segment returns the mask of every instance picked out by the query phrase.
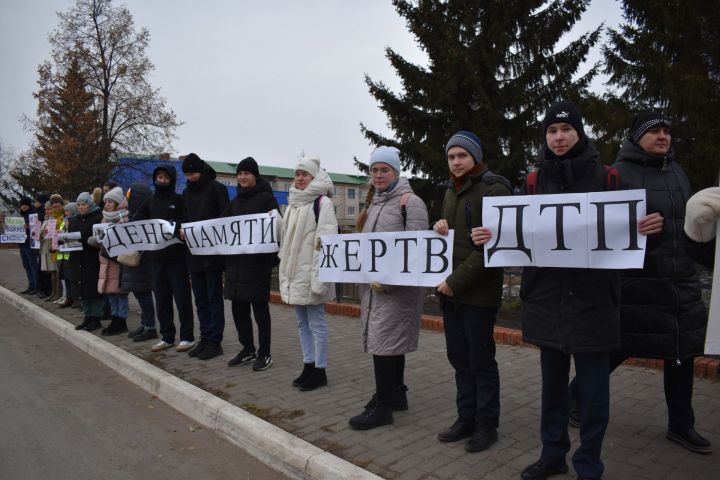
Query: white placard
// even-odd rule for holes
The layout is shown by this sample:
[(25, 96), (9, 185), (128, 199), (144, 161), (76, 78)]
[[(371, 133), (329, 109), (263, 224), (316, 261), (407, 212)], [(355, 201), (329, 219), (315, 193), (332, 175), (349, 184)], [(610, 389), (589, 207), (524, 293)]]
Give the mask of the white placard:
[(60, 243), (58, 245), (58, 251), (62, 252), (83, 251), (83, 246), (81, 242), (81, 232), (59, 232), (58, 235), (58, 239)]
[(0, 236), (0, 243), (23, 243), (26, 241), (27, 237), (25, 229), (25, 223), (23, 217), (5, 217), (4, 230)]
[(280, 215), (276, 209), (268, 213), (244, 215), (182, 224), (181, 228), (185, 236), (185, 242), (192, 255), (223, 255), (273, 253), (279, 251), (279, 229)]
[(181, 243), (174, 235), (174, 223), (159, 219), (153, 219), (133, 222), (109, 224), (103, 223), (93, 225), (93, 234), (102, 244), (111, 258), (119, 255), (139, 251), (149, 251), (160, 250), (174, 244)]
[(410, 231), (323, 235), (321, 239), (319, 277), (322, 282), (369, 283), (375, 282), (390, 285), (419, 286), (435, 287), (444, 281), (452, 272), (452, 259), (454, 231), (450, 230), (448, 236), (442, 236), (433, 231)]
[(484, 197), (483, 202), (483, 225), (491, 230), (493, 238), (485, 245), (484, 254), (486, 267), (520, 266), (619, 269), (643, 268), (646, 237), (637, 233), (637, 221), (646, 214), (645, 190), (625, 190), (621, 191), (570, 194), (536, 195), (497, 197)]
[[(720, 354), (720, 282), (713, 282), (711, 293), (711, 301), (707, 329), (705, 343), (705, 355), (716, 355)], [(717, 240), (720, 233), (720, 222), (718, 222), (715, 251), (715, 262), (714, 266), (713, 279), (717, 278), (716, 274), (720, 273), (720, 241)]]

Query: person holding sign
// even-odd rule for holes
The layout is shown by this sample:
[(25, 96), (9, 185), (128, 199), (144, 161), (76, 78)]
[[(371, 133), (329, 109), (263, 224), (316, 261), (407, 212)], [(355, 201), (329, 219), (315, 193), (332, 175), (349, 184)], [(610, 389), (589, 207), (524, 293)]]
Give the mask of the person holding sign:
[(291, 383), (302, 391), (310, 391), (327, 384), (326, 370), (328, 341), (326, 320), (324, 314), (324, 303), (335, 299), (335, 283), (319, 281), (319, 259), (321, 244), (320, 235), (337, 233), (337, 222), (331, 196), (333, 189), (333, 183), (326, 171), (320, 167), (320, 159), (312, 157), (302, 157), (295, 168), (295, 178), (289, 192), (288, 205), (283, 221), (280, 252), (279, 279), (280, 294), (284, 302), (294, 306), (304, 365), (302, 373)]
[(690, 248), (688, 252), (693, 259), (707, 268), (712, 269), (714, 261), (716, 244), (717, 223), (720, 216), (720, 187), (711, 187), (695, 193), (688, 201), (686, 205), (686, 215), (684, 225), (684, 229)]
[(25, 228), (26, 238), (24, 242), (19, 245), (21, 259), (28, 281), (28, 285), (26, 289), (20, 292), (24, 294), (33, 295), (37, 293), (37, 285), (39, 264), (38, 259), (31, 247), (32, 241), (30, 234), (30, 215), (36, 213), (33, 207), (31, 198), (25, 196), (20, 199), (20, 211), (25, 223)]
[(437, 287), (441, 303), (448, 359), (455, 370), (457, 419), (450, 428), (438, 434), (439, 442), (454, 442), (470, 437), (464, 444), (466, 451), (475, 452), (486, 450), (497, 441), (500, 410), (500, 386), (493, 333), (497, 312), (502, 300), (503, 269), (499, 268), (487, 269), (484, 265), (482, 249), (474, 246), (470, 239), (471, 227), (482, 224), (481, 217), (483, 197), (512, 195), (511, 187), (506, 178), (491, 173), (483, 158), (480, 139), (473, 132), (459, 131), (448, 140), (446, 151), (451, 183), (443, 199), (442, 218), (435, 223), (434, 230), (445, 236), (449, 229), (454, 229), (453, 273)]
[[(349, 419), (349, 425), (355, 430), (365, 430), (393, 423), (393, 410), (406, 410), (408, 406), (406, 394), (407, 387), (404, 383), (405, 354), (417, 350), (424, 294), (424, 288), (405, 286), (395, 286), (373, 283), (360, 285), (361, 299), (361, 320), (363, 324), (363, 347), (365, 352), (372, 354), (373, 358), (376, 391), (362, 413)], [(357, 220), (357, 230), (361, 233), (424, 230), (428, 228), (428, 213), (424, 203), (413, 191), (407, 179), (400, 177), (401, 164), (398, 149), (381, 145), (371, 155), (368, 164), (371, 182), (366, 199), (366, 205)]]
[[(647, 210), (650, 214), (639, 222), (639, 232), (648, 235), (648, 245), (643, 269), (623, 270), (621, 285), (621, 349), (611, 356), (610, 373), (630, 357), (653, 358), (664, 358), (664, 385), (668, 414), (667, 438), (680, 444), (694, 453), (708, 454), (712, 451), (710, 442), (695, 431), (692, 398), (694, 371), (694, 357), (703, 354), (707, 321), (707, 317), (695, 265), (688, 254), (683, 232), (685, 216), (685, 205), (691, 194), (689, 180), (676, 160), (671, 144), (671, 123), (665, 116), (656, 112), (642, 112), (635, 117), (628, 139), (623, 143), (614, 167), (619, 172), (620, 186), (624, 189), (645, 188), (647, 193)], [(572, 400), (577, 406), (574, 413), (575, 423), (582, 423), (584, 401), (577, 393), (577, 381), (571, 383)]]
[(76, 330), (94, 331), (102, 327), (100, 321), (103, 315), (103, 299), (98, 290), (99, 266), (100, 268), (98, 249), (88, 242), (93, 236), (93, 226), (102, 222), (102, 214), (100, 209), (94, 202), (90, 193), (83, 192), (77, 196), (76, 202), (79, 214), (70, 218), (68, 232), (79, 232), (83, 249), (79, 251), (73, 251), (70, 257), (70, 265), (73, 270), (74, 283), (73, 292), (81, 302), (84, 318), (83, 322), (75, 327)]
[[(59, 302), (60, 308), (67, 308), (73, 305), (75, 298), (73, 291), (73, 276), (74, 272), (69, 263), (71, 252), (58, 251), (58, 271), (63, 287), (64, 296), (63, 301)], [(70, 219), (78, 214), (76, 202), (68, 202), (63, 209), (63, 220), (60, 227), (61, 233), (67, 233), (69, 227)]]
[[(262, 371), (273, 365), (270, 353), (271, 335), (271, 319), (269, 305), (272, 270), (277, 262), (277, 253), (256, 253), (258, 254), (225, 255), (225, 270), (226, 274), (224, 296), (231, 301), (233, 318), (240, 343), (244, 349), (228, 362), (228, 367), (253, 362), (253, 371)], [(269, 183), (260, 176), (257, 162), (250, 156), (239, 162), (236, 169), (238, 184), (236, 197), (220, 216), (224, 217), (264, 213), (268, 213), (279, 208)], [(259, 347), (256, 351), (253, 335), (251, 308), (258, 331)]]

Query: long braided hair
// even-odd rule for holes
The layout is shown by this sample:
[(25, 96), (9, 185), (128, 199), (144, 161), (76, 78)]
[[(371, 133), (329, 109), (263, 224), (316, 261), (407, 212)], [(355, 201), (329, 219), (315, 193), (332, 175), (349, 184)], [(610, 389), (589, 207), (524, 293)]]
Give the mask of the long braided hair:
[(359, 215), (356, 221), (356, 231), (361, 232), (367, 219), (369, 206), (370, 206), (376, 190), (374, 186), (370, 181), (368, 192), (366, 196), (365, 202), (365, 206)]

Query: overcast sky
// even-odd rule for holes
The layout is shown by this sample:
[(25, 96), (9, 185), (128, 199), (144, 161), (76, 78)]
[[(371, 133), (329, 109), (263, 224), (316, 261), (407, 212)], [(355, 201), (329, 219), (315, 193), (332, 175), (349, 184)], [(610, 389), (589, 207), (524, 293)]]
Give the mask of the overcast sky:
[[(357, 173), (352, 163), (353, 155), (364, 161), (372, 149), (359, 130), (360, 121), (372, 129), (387, 133), (386, 119), (364, 82), (364, 73), (397, 89), (400, 84), (383, 53), (388, 45), (409, 60), (425, 65), (425, 58), (389, 0), (269, 0), (261, 1), (215, 0), (127, 0), (123, 2), (129, 8), (137, 25), (149, 28), (151, 40), (147, 54), (156, 67), (151, 78), (184, 125), (178, 129), (173, 155), (195, 152), (206, 160), (236, 162), (249, 155), (265, 165), (293, 167), (301, 153), (320, 156), (322, 164), (332, 172)], [(68, 10), (73, 0), (0, 0), (0, 64), (2, 71), (0, 102), (0, 141), (17, 152), (27, 148), (31, 139), (18, 120), (24, 114), (33, 116), (37, 105), (31, 95), (36, 88), (37, 66), (49, 56), (48, 35), (59, 23), (55, 12)], [(617, 25), (621, 19), (619, 4), (614, 0), (595, 0), (571, 37), (602, 23)]]

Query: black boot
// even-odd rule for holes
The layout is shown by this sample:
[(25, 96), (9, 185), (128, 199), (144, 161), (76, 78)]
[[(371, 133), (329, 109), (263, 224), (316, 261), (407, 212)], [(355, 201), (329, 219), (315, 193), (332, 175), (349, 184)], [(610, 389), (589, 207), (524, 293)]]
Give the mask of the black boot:
[(710, 442), (699, 434), (693, 427), (688, 428), (690, 429), (673, 431), (668, 429), (666, 433), (666, 438), (680, 444), (690, 451), (695, 453), (704, 454), (712, 454), (712, 446)]
[(364, 412), (351, 418), (349, 422), (350, 427), (355, 430), (367, 430), (378, 427), (391, 424), (393, 423), (393, 416), (391, 407), (381, 403), (378, 399), (377, 395), (374, 395), (369, 403), (365, 407)]
[(98, 317), (92, 316), (94, 317), (90, 317), (90, 321), (89, 323), (85, 328), (86, 331), (94, 331), (102, 328), (102, 323), (101, 325), (100, 318), (102, 317)]
[(394, 385), (392, 388), (391, 407), (393, 411), (403, 411), (408, 410), (408, 404), (406, 392), (408, 391), (408, 387), (405, 385)]
[(152, 330), (145, 330), (142, 332), (136, 335), (132, 338), (134, 343), (135, 342), (141, 342), (146, 341), (152, 339), (156, 339), (158, 338), (158, 334), (156, 330), (154, 329), (150, 329)]
[(495, 427), (487, 424), (479, 424), (475, 430), (471, 438), (466, 441), (464, 447), (467, 452), (480, 452), (486, 450), (498, 440), (498, 435)]
[(292, 386), (299, 387), (306, 380), (315, 367), (315, 362), (307, 364), (305, 362), (303, 369), (300, 375), (292, 381)]
[(195, 347), (188, 351), (188, 355), (191, 357), (196, 358), (207, 346), (209, 342), (209, 341), (203, 338), (201, 338), (197, 344), (196, 343)]
[(145, 331), (145, 327), (142, 325), (140, 325), (140, 326), (133, 330), (128, 333), (128, 338), (132, 338), (139, 334), (143, 333)]
[(466, 420), (458, 418), (451, 427), (437, 435), (438, 440), (443, 443), (454, 442), (472, 436), (475, 430), (475, 420)]
[(326, 372), (324, 368), (318, 368), (314, 367), (304, 382), (300, 384), (300, 391), (309, 391), (314, 390), (319, 387), (327, 385), (327, 381)]
[(223, 354), (223, 350), (221, 344), (218, 342), (212, 341), (208, 341), (206, 346), (197, 356), (198, 359), (203, 360), (208, 360)]
[(102, 335), (107, 336), (111, 336), (120, 334), (128, 331), (126, 321), (126, 319), (121, 317), (113, 316), (112, 320), (110, 325), (102, 331)]
[(84, 330), (91, 322), (91, 317), (88, 316), (84, 317), (84, 318), (82, 323), (76, 326), (75, 325), (75, 330)]

